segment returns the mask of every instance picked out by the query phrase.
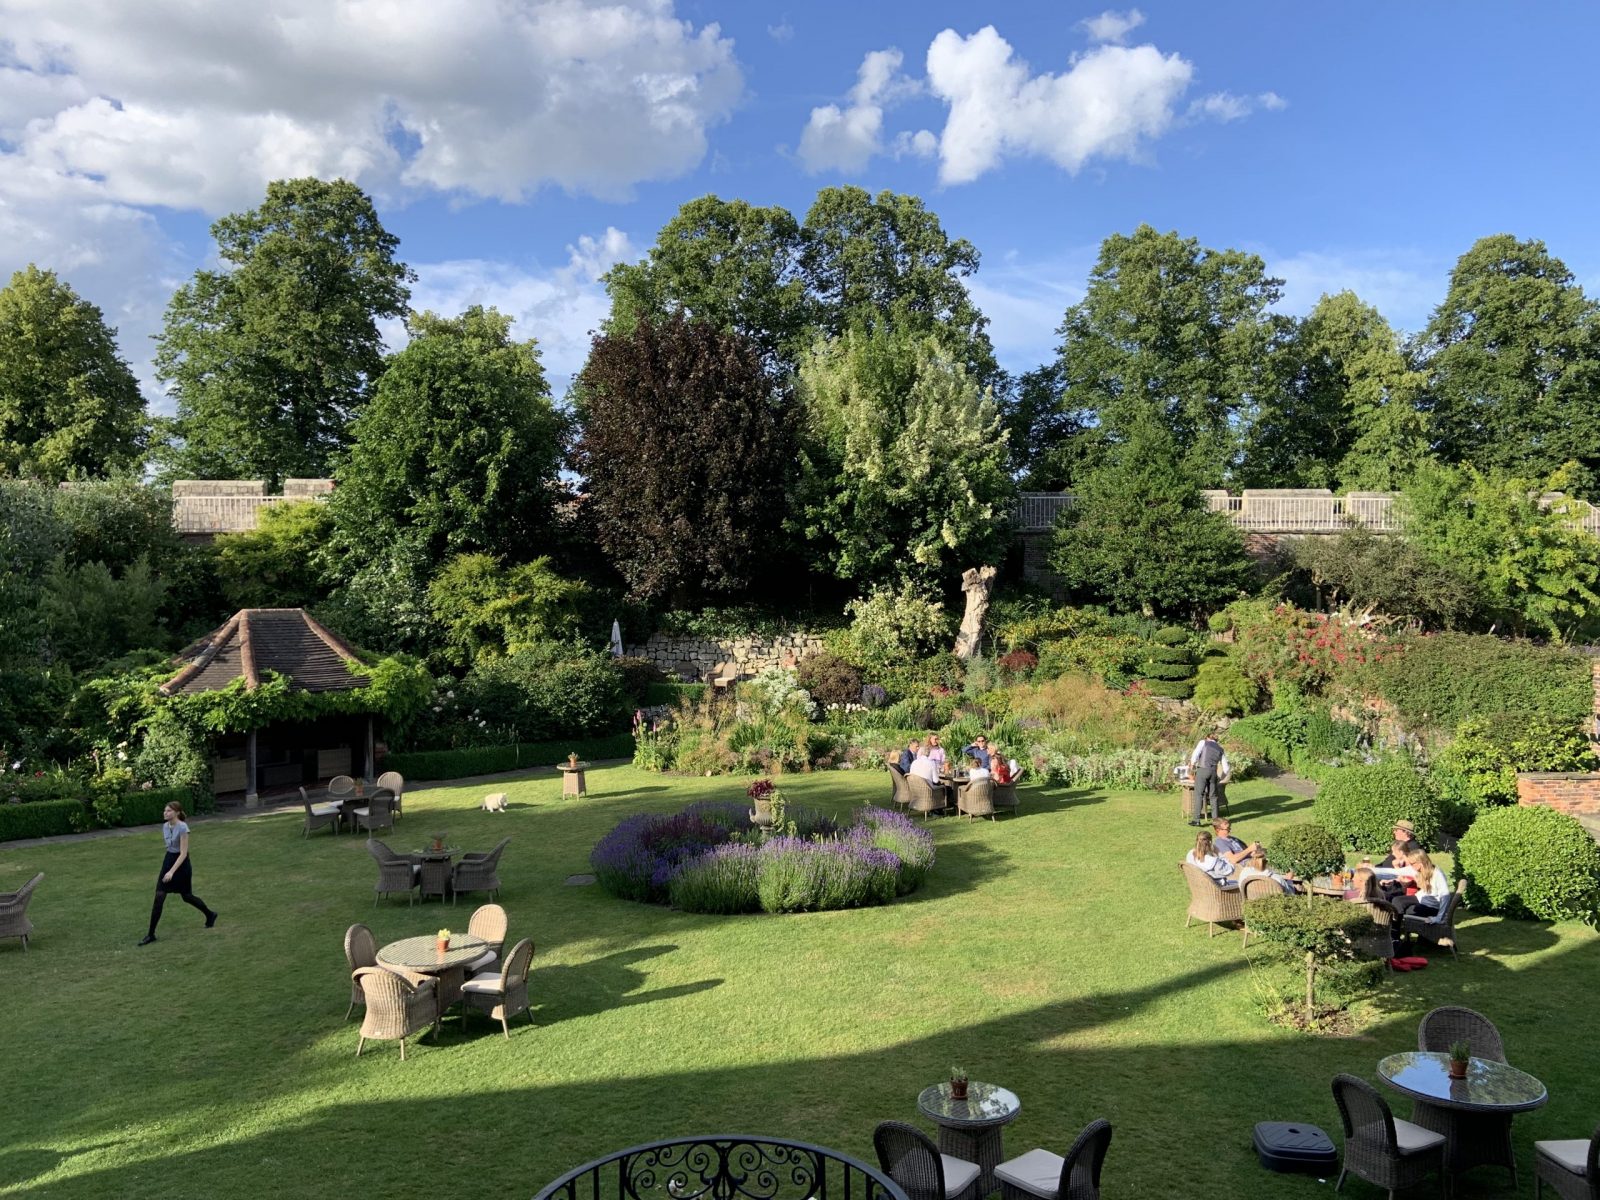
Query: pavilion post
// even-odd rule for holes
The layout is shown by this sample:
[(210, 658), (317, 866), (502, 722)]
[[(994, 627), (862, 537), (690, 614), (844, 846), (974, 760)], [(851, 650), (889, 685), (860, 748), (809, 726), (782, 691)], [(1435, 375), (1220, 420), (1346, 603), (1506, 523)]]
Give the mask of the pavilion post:
[(257, 785), (257, 732), (253, 728), (247, 733), (245, 771), (245, 807), (254, 807), (258, 804)]
[(375, 750), (373, 717), (369, 713), (366, 718), (365, 739), (365, 762), (364, 773), (365, 781), (369, 784), (374, 783), (374, 754)]

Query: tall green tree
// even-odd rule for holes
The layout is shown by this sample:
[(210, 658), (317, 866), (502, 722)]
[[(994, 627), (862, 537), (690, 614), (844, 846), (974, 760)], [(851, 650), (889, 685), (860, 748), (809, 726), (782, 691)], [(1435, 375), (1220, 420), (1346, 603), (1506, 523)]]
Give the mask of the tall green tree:
[(53, 481), (131, 471), (142, 465), (146, 453), (149, 423), (135, 377), (117, 352), (115, 330), (106, 326), (101, 309), (81, 298), (54, 273), (31, 265), (13, 275), (8, 286), (0, 292), (0, 473)]
[(1455, 264), (1446, 298), (1434, 313), (1419, 342), (1437, 449), (1442, 459), (1527, 477), (1547, 475), (1570, 460), (1580, 465), (1570, 484), (1591, 495), (1600, 479), (1600, 313), (1562, 261), (1549, 253), (1543, 242), (1499, 234), (1481, 239)]
[(1007, 378), (998, 394), (1011, 454), (1011, 468), (1023, 490), (1066, 491), (1093, 444), (1092, 415), (1068, 406), (1061, 363), (1052, 362), (1016, 377)]
[(1204, 249), (1197, 241), (1142, 225), (1130, 235), (1114, 234), (1103, 243), (1083, 301), (1067, 310), (1061, 329), (1060, 362), (1068, 405), (1094, 413), (1101, 440), (1109, 447), (1130, 437), (1132, 430), (1149, 423), (1168, 431), (1187, 471), (1204, 486), (1219, 486), (1241, 455), (1240, 432), (1279, 385), (1277, 356), (1290, 322), (1266, 311), (1280, 297), (1281, 281), (1267, 275), (1261, 258), (1241, 251)]
[(581, 603), (589, 592), (585, 584), (560, 577), (552, 567), (549, 557), (541, 556), (527, 563), (506, 567), (485, 553), (458, 555), (448, 560), (429, 584), (428, 597), (435, 617), (444, 629), (444, 659), (458, 666), (467, 666), (482, 657), (517, 652), (542, 642), (567, 638), (576, 633), (581, 617)]
[(176, 399), (175, 444), (165, 453), (167, 473), (204, 478), (263, 478), (274, 484), (289, 476), (323, 476), (347, 438), (347, 427), (383, 366), (379, 320), (405, 314), (413, 272), (394, 257), (399, 241), (384, 229), (369, 198), (351, 182), (304, 179), (271, 182), (261, 207), (219, 219), (211, 229), (224, 270), (201, 270), (171, 298), (158, 344), (156, 368)]
[(676, 603), (746, 592), (783, 552), (782, 530), (794, 460), (794, 411), (788, 385), (756, 344), (738, 334), (692, 319), (680, 311), (660, 321), (643, 321), (597, 338), (575, 386), (582, 431), (575, 448), (574, 467), (585, 478), (584, 520), (635, 598)]
[(800, 521), (808, 544), (825, 569), (856, 584), (885, 583), (901, 579), (949, 587), (965, 568), (996, 561), (1004, 546), (1015, 489), (1008, 470), (1009, 451), (997, 403), (949, 347), (933, 335), (879, 328), (817, 343), (802, 363), (799, 379), (805, 417)]
[(1222, 515), (1206, 509), (1199, 480), (1168, 429), (1149, 419), (1137, 422), (1075, 486), (1076, 502), (1060, 516), (1050, 559), (1054, 569), (1077, 596), (1121, 611), (1192, 618), (1237, 598), (1248, 583), (1252, 569), (1240, 534)]

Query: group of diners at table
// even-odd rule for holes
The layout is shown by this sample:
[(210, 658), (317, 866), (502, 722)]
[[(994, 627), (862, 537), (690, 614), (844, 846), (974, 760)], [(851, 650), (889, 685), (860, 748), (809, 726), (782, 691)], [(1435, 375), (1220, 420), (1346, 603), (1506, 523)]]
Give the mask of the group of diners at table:
[(1020, 770), (1017, 760), (1005, 756), (998, 748), (990, 744), (986, 735), (977, 735), (972, 744), (961, 748), (958, 757), (952, 760), (940, 742), (940, 734), (930, 732), (925, 739), (912, 738), (898, 756), (897, 765), (902, 774), (923, 779), (933, 786), (939, 786), (952, 778), (971, 780), (989, 779), (998, 786), (1013, 783)]

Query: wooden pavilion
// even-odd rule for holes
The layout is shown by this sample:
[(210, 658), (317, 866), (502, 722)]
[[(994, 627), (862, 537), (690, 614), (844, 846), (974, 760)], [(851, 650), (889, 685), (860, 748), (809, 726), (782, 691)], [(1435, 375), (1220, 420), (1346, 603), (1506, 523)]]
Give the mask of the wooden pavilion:
[[(349, 666), (360, 662), (351, 647), (301, 608), (259, 608), (241, 610), (216, 630), (186, 647), (177, 657), (185, 665), (159, 689), (168, 697), (219, 691), (242, 679), (247, 690), (256, 690), (269, 672), (286, 677), (291, 689), (313, 693), (358, 691), (369, 686), (366, 676), (352, 672)], [(310, 720), (269, 722), (241, 733), (219, 735), (213, 747), (213, 788), (218, 793), (242, 791), (246, 805), (254, 805), (261, 789), (289, 789), (353, 771), (353, 763), (359, 760), (365, 780), (372, 782), (374, 765), (374, 712), (356, 704), (349, 713), (330, 714)]]

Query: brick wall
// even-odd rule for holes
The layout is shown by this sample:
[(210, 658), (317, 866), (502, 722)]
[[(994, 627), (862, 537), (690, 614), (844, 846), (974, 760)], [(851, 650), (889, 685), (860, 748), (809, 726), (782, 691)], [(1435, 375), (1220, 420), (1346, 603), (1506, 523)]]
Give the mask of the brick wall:
[(1525, 772), (1517, 775), (1518, 802), (1522, 805), (1541, 805), (1574, 815), (1589, 815), (1600, 816), (1600, 773)]

